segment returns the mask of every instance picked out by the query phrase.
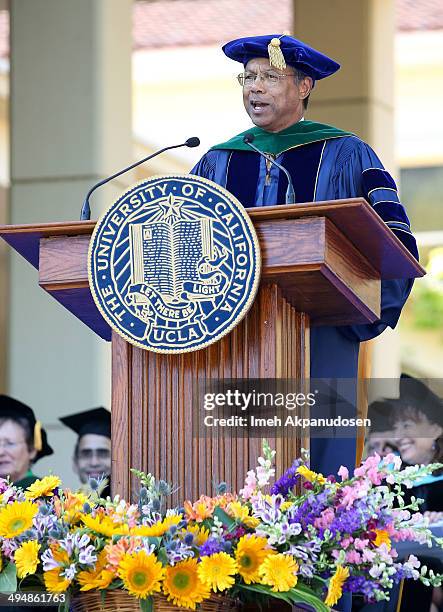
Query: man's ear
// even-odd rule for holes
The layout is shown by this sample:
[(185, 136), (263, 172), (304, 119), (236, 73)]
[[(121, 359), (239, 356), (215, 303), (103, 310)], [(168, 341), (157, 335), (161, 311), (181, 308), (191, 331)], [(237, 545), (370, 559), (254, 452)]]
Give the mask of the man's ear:
[(304, 77), (304, 78), (299, 81), (299, 88), (300, 98), (303, 99), (307, 98), (311, 92), (313, 87), (313, 81), (311, 77), (307, 76)]
[(31, 461), (34, 461), (37, 455), (37, 451), (34, 447), (29, 453)]

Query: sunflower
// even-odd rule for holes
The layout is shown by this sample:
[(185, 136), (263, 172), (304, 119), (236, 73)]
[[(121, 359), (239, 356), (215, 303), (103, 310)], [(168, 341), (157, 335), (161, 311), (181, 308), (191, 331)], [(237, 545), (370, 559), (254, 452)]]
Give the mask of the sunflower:
[(93, 515), (81, 513), (79, 517), (81, 521), (87, 527), (94, 532), (111, 538), (114, 535), (128, 535), (129, 531), (128, 525), (116, 523), (108, 516), (101, 514), (97, 514), (94, 518)]
[(248, 527), (253, 529), (258, 526), (260, 522), (259, 519), (250, 516), (248, 507), (244, 505), (237, 501), (229, 503), (227, 507), (227, 513), (234, 518), (240, 521)]
[(182, 515), (178, 514), (174, 514), (166, 517), (162, 521), (158, 521), (152, 525), (143, 525), (135, 527), (130, 530), (130, 535), (136, 536), (151, 537), (159, 537), (163, 535), (172, 525), (176, 525), (182, 521)]
[(345, 568), (339, 565), (336, 569), (335, 573), (331, 578), (329, 584), (327, 596), (325, 600), (325, 605), (330, 606), (335, 605), (342, 595), (342, 587), (344, 583), (349, 576), (349, 568)]
[(15, 552), (14, 555), (14, 559), (17, 570), (17, 575), (19, 578), (23, 578), (28, 575), (35, 573), (39, 562), (38, 553), (40, 549), (40, 546), (36, 540), (24, 542)]
[(139, 598), (145, 598), (161, 590), (161, 583), (164, 576), (164, 570), (161, 564), (153, 554), (148, 554), (145, 549), (130, 555), (126, 554), (120, 563), (119, 570), (119, 575), (127, 591), (132, 595)]
[(310, 482), (315, 482), (320, 484), (324, 484), (328, 481), (322, 474), (309, 470), (305, 465), (301, 465), (303, 466), (298, 467), (296, 471), (307, 480)]
[(391, 548), (391, 540), (387, 531), (385, 530), (375, 529), (376, 537), (373, 543), (375, 546), (379, 546), (382, 544), (386, 544), (386, 545), (389, 551)]
[(25, 496), (27, 500), (34, 500), (40, 497), (46, 497), (53, 496), (53, 490), (61, 485), (61, 481), (59, 477), (50, 475), (36, 481), (28, 487), (25, 492)]
[(238, 568), (238, 572), (242, 577), (246, 584), (250, 584), (254, 582), (259, 582), (260, 578), (258, 570), (263, 561), (272, 551), (266, 548), (267, 544), (266, 538), (253, 535), (250, 536), (246, 535), (239, 540), (237, 547), (235, 556)]
[(224, 552), (220, 552), (212, 555), (203, 557), (198, 567), (198, 574), (203, 583), (210, 587), (215, 591), (222, 591), (230, 588), (235, 583), (235, 575), (237, 571), (237, 565), (234, 559)]
[(276, 592), (280, 591), (282, 592), (287, 591), (296, 585), (298, 579), (296, 573), (299, 568), (292, 555), (278, 554), (268, 556), (267, 557), (259, 568), (259, 575), (261, 576), (263, 584), (271, 586), (273, 591)]
[(65, 576), (61, 576), (59, 572), (64, 571), (64, 568), (60, 567), (44, 572), (44, 578), (45, 586), (48, 591), (52, 593), (58, 593), (65, 592), (71, 584), (71, 580), (67, 579)]
[(7, 538), (13, 538), (19, 535), (25, 531), (31, 528), (33, 519), (38, 511), (38, 506), (30, 501), (20, 502), (15, 501), (0, 510), (0, 536)]
[(172, 601), (174, 605), (196, 610), (196, 604), (200, 603), (210, 595), (210, 590), (200, 579), (198, 575), (198, 565), (196, 559), (188, 559), (173, 566), (167, 567), (163, 586), (163, 590), (169, 601)]
[(107, 554), (106, 550), (102, 550), (95, 565), (95, 568), (87, 571), (80, 571), (77, 576), (77, 580), (81, 586), (80, 591), (87, 591), (93, 589), (104, 589), (108, 588), (115, 576), (114, 572), (106, 568), (107, 560)]

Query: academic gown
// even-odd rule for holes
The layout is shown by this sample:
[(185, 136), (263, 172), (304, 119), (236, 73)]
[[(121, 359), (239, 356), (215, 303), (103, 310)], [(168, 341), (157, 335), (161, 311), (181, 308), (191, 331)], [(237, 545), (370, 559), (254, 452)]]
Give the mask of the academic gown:
[[(409, 250), (418, 258), (417, 249), (404, 208), (400, 202), (395, 183), (371, 147), (354, 135), (314, 122), (303, 121), (277, 134), (270, 135), (258, 127), (248, 131), (256, 136), (253, 144), (270, 154), (289, 171), (293, 182), (297, 202), (311, 202), (359, 197), (364, 197)], [(374, 324), (335, 327), (312, 327), (310, 333), (310, 378), (347, 379), (357, 377), (359, 343), (377, 336), (388, 326), (394, 328), (412, 287), (413, 280), (382, 281), (381, 318)], [(285, 202), (287, 180), (281, 171), (258, 154), (247, 149), (241, 135), (208, 151), (192, 170), (191, 174), (207, 178), (224, 187), (239, 199), (245, 207), (267, 206)], [(314, 470), (329, 474), (335, 474), (341, 465), (354, 468), (356, 453), (356, 439), (311, 439), (311, 466)], [(283, 144), (279, 148), (279, 138)]]

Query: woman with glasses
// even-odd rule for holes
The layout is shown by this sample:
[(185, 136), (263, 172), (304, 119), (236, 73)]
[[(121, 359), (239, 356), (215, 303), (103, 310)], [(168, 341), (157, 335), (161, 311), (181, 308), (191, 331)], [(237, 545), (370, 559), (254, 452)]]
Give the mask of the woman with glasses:
[(25, 489), (39, 478), (32, 472), (32, 467), (40, 458), (53, 454), (53, 449), (48, 445), (46, 433), (41, 427), (40, 422), (36, 420), (33, 410), (28, 406), (13, 398), (5, 395), (0, 395), (0, 478), (9, 478), (12, 483)]

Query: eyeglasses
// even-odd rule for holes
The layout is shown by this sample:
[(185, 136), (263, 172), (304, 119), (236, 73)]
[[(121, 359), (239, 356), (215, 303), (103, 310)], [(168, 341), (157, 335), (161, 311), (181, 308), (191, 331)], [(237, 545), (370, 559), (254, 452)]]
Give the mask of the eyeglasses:
[(5, 450), (10, 451), (14, 450), (21, 445), (25, 443), (25, 440), (17, 442), (15, 442), (7, 440), (0, 440), (0, 448), (4, 448)]
[(276, 74), (275, 72), (271, 72), (265, 71), (266, 72), (254, 73), (250, 72), (242, 73), (237, 76), (237, 79), (240, 85), (245, 88), (249, 88), (253, 86), (257, 77), (264, 82), (266, 86), (271, 87), (277, 86), (281, 79), (288, 77), (295, 77), (295, 73), (287, 74)]
[(99, 459), (109, 459), (111, 455), (110, 451), (106, 449), (83, 449), (78, 452), (78, 459), (91, 459), (95, 455)]

